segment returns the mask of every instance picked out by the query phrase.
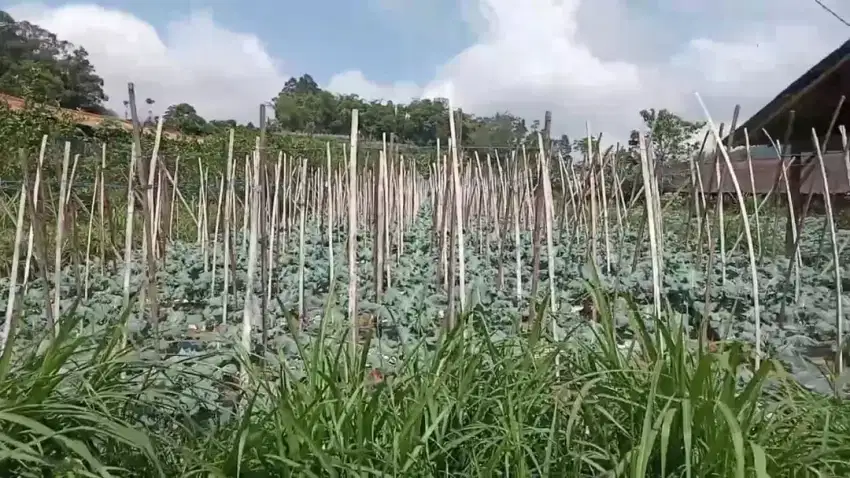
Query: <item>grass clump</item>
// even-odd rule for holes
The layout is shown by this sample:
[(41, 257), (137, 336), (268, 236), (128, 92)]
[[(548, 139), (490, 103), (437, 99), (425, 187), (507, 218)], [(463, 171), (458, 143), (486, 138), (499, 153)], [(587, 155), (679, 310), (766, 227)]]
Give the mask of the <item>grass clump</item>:
[[(329, 333), (299, 345), (299, 357), (281, 357), (277, 364), (241, 364), (248, 378), (236, 405), (218, 393), (225, 380), (203, 372), (215, 357), (220, 364), (232, 359), (226, 353), (162, 360), (145, 351), (121, 346), (119, 326), (95, 335), (77, 335), (78, 324), (71, 318), (62, 321), (57, 337), (25, 352), (11, 344), (3, 355), (0, 387), (0, 476), (195, 476), (214, 477), (343, 476), (395, 476), (748, 477), (850, 476), (849, 407), (843, 402), (809, 393), (789, 379), (778, 362), (766, 360), (754, 371), (748, 346), (736, 343), (725, 344), (712, 353), (698, 348), (675, 326), (647, 332), (636, 309), (631, 313), (632, 346), (626, 349), (613, 338), (609, 303), (599, 294), (596, 305), (601, 326), (594, 342), (573, 347), (536, 339), (534, 329), (528, 335), (493, 338), (487, 329), (486, 310), (476, 307), (430, 351), (423, 345), (407, 348), (391, 376), (368, 372), (366, 352), (353, 357), (345, 351), (343, 338)], [(299, 372), (289, 365), (296, 359), (304, 363)]]

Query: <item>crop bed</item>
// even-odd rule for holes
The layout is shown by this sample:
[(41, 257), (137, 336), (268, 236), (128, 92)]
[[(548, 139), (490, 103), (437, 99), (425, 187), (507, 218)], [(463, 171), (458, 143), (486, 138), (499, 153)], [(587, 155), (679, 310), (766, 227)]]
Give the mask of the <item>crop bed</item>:
[[(807, 224), (808, 235), (803, 240), (800, 301), (793, 303), (793, 288), (786, 285), (787, 258), (763, 257), (758, 264), (763, 347), (766, 352), (784, 361), (803, 385), (828, 394), (829, 388), (817, 363), (806, 358), (818, 350), (828, 349), (835, 342), (836, 326), (835, 280), (829, 252), (816, 252), (820, 222)], [(378, 320), (380, 333), (369, 356), (375, 367), (389, 368), (407, 344), (435, 338), (447, 303), (447, 294), (436, 284), (439, 252), (432, 244), (430, 214), (425, 210), (404, 236), (405, 248), (400, 258), (391, 257), (391, 283), (380, 306), (375, 302), (371, 262), (371, 240), (363, 233), (359, 240), (359, 311)], [(241, 326), (247, 265), (245, 251), (237, 251), (236, 297), (229, 296), (226, 325), (222, 325), (224, 312), (222, 296), (223, 280), (220, 257), (213, 290), (213, 273), (204, 271), (201, 247), (191, 243), (172, 243), (159, 269), (160, 335), (162, 352), (177, 356), (198, 354), (205, 347), (238, 337)], [(345, 231), (336, 232), (334, 297), (329, 296), (330, 281), (326, 232), (318, 223), (307, 226), (304, 280), (306, 315), (298, 318), (299, 260), (297, 237), (292, 237), (271, 273), (273, 295), (267, 306), (270, 348), (274, 355), (297, 356), (293, 330), (307, 343), (316, 335), (323, 315), (340, 324), (345, 314), (348, 270), (344, 248)], [(468, 233), (466, 251), (467, 302), (483, 311), (496, 339), (512, 333), (518, 318), (527, 314), (527, 297), (516, 298), (514, 241), (506, 239), (500, 258), (493, 247), (482, 251), (479, 242), (482, 236)], [(746, 249), (742, 247), (727, 255), (725, 284), (717, 258), (712, 276), (710, 316), (711, 326), (727, 339), (755, 342), (751, 280)], [(587, 245), (562, 232), (556, 235), (555, 271), (558, 311), (553, 315), (566, 340), (593, 341), (593, 327), (581, 305), (588, 301)], [(600, 288), (621, 297), (612, 302), (619, 340), (628, 341), (630, 334), (626, 296), (639, 306), (649, 329), (653, 329), (651, 263), (645, 244), (642, 255), (634, 262), (636, 235), (627, 232), (607, 271), (605, 258), (600, 257)], [(698, 325), (705, 309), (705, 252), (701, 256), (684, 246), (680, 235), (670, 231), (664, 242), (663, 291), (673, 315), (690, 329)], [(63, 275), (61, 304), (64, 311), (74, 305), (84, 327), (99, 329), (117, 321), (122, 312), (122, 271), (92, 263), (88, 299), (78, 297), (75, 278), (83, 275), (67, 268)], [(43, 333), (46, 319), (44, 284), (37, 280), (30, 283), (23, 302), (23, 326), (17, 347), (27, 347)], [(130, 316), (131, 341), (152, 346), (149, 323), (136, 306)], [(529, 290), (532, 251), (530, 233), (521, 239), (523, 290)], [(541, 256), (540, 297), (548, 291), (546, 248)], [(142, 278), (141, 268), (135, 266), (131, 286), (138, 292)], [(497, 287), (498, 264), (503, 266), (504, 287)], [(8, 281), (0, 282), (0, 294), (8, 296)], [(838, 242), (845, 245), (850, 234), (841, 231)], [(842, 252), (841, 264), (849, 263), (850, 253)], [(847, 301), (850, 282), (841, 285)], [(258, 267), (256, 295), (261, 295)], [(200, 337), (196, 330), (216, 331)], [(255, 340), (259, 342), (259, 326), (255, 323)], [(848, 277), (850, 270), (843, 266), (842, 277)], [(780, 320), (784, 305), (785, 321)]]

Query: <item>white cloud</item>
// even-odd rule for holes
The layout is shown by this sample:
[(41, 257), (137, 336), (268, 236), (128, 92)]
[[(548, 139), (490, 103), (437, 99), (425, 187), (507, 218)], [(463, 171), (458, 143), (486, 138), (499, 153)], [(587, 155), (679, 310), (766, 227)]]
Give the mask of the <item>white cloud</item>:
[(378, 84), (367, 79), (361, 71), (354, 70), (350, 70), (334, 75), (330, 80), (326, 88), (331, 91), (342, 94), (356, 94), (364, 98), (373, 99), (384, 100), (396, 102), (408, 102), (412, 99), (421, 95), (422, 89), (413, 82), (398, 82), (391, 84)]
[[(728, 119), (736, 102), (742, 104), (742, 117), (747, 118), (788, 84), (847, 38), (846, 28), (812, 3), (793, 0), (750, 0), (742, 7), (739, 0), (661, 0), (657, 7), (661, 13), (634, 10), (627, 0), (461, 0), (463, 16), (477, 41), (437, 68), (435, 77), (420, 85), (407, 82), (377, 84), (355, 69), (331, 77), (326, 88), (339, 93), (355, 93), (370, 99), (406, 101), (413, 97), (451, 94), (456, 105), (480, 115), (508, 110), (530, 119), (543, 117), (543, 110), (552, 109), (555, 131), (581, 136), (588, 121), (594, 133), (603, 131), (607, 138), (624, 139), (630, 129), (639, 126), (638, 109), (667, 107), (698, 120), (703, 115), (692, 93), (699, 90), (716, 121)], [(257, 104), (276, 95), (288, 76), (255, 35), (232, 32), (216, 24), (208, 12), (198, 12), (168, 25), (162, 36), (150, 25), (128, 13), (92, 5), (73, 5), (55, 8), (26, 5), (9, 8), (14, 17), (32, 21), (68, 40), (86, 47), (106, 84), (111, 107), (121, 112), (127, 81), (135, 81), (139, 98), (152, 97), (160, 108), (172, 103), (190, 102), (206, 117), (254, 120)], [(424, 0), (369, 0), (386, 8), (428, 10)], [(717, 23), (718, 11), (732, 11), (746, 7), (747, 13)], [(700, 21), (693, 26), (674, 23), (682, 11)]]
[(256, 121), (257, 106), (277, 94), (287, 78), (256, 35), (230, 31), (216, 24), (209, 12), (198, 11), (183, 19), (169, 23), (163, 37), (149, 24), (128, 13), (95, 5), (73, 5), (51, 8), (40, 5), (25, 4), (9, 8), (8, 12), (17, 20), (27, 20), (55, 33), (61, 38), (86, 48), (98, 73), (105, 81), (106, 93), (110, 96), (109, 107), (123, 113), (123, 102), (127, 97), (127, 82), (134, 82), (139, 110), (146, 112), (145, 98), (153, 98), (155, 113), (174, 103), (186, 102), (194, 105), (202, 116), (217, 118), (232, 118), (243, 121)]
[[(477, 42), (455, 56), (439, 69), (439, 74), (423, 88), (425, 96), (445, 96), (450, 85), (455, 103), (468, 111), (484, 114), (506, 110), (531, 118), (541, 118), (545, 109), (552, 109), (555, 129), (578, 135), (583, 134), (586, 120), (595, 131), (603, 130), (608, 138), (623, 139), (629, 130), (639, 126), (638, 109), (667, 107), (694, 119), (704, 119), (692, 92), (699, 91), (716, 121), (730, 118), (735, 104), (741, 104), (744, 120), (820, 59), (846, 39), (846, 28), (811, 3), (780, 0), (749, 0), (748, 10), (774, 13), (747, 17), (770, 21), (706, 22), (689, 30), (707, 32), (687, 39), (688, 28), (669, 23), (673, 13), (659, 14), (638, 28), (629, 25), (625, 0), (594, 2), (575, 0), (525, 0), (521, 6), (514, 0), (473, 0), (476, 8), (464, 10), (466, 19), (477, 36)], [(619, 51), (635, 52), (642, 45), (659, 46), (644, 35), (668, 39), (670, 30), (678, 30), (685, 40), (676, 45), (663, 45), (669, 53), (648, 52), (653, 61), (615, 54)], [(716, 0), (692, 0), (686, 11), (707, 18), (716, 18)], [(598, 28), (600, 18), (615, 19), (619, 29)], [(376, 86), (364, 83), (362, 92), (373, 92)], [(604, 58), (597, 51), (607, 52)]]

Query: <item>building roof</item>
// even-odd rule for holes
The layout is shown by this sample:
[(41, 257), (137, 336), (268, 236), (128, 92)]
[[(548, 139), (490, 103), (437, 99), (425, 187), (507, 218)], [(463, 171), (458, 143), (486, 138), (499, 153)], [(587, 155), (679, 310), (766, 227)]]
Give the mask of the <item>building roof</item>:
[[(820, 134), (827, 129), (840, 96), (850, 90), (850, 40), (847, 40), (782, 91), (776, 97), (737, 128), (746, 128), (749, 135), (751, 144), (769, 144), (762, 130), (766, 129), (774, 140), (781, 141), (787, 127), (789, 112), (794, 109), (796, 115), (793, 127), (792, 139), (801, 142), (810, 141), (812, 127)], [(838, 124), (850, 123), (850, 107), (844, 107)], [(735, 134), (734, 145), (741, 145), (744, 141), (743, 134)]]

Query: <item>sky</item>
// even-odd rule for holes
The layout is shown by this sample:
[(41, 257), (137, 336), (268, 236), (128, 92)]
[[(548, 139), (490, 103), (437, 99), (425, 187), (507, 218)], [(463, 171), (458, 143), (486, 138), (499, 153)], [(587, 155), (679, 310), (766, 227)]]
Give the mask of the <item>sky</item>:
[[(86, 49), (103, 80), (112, 110), (123, 111), (127, 82), (135, 82), (137, 97), (155, 99), (154, 114), (175, 103), (190, 102), (204, 118), (256, 121), (259, 104), (277, 95), (287, 78), (309, 72), (322, 87), (338, 93), (356, 93), (366, 98), (401, 101), (422, 97), (451, 97), (454, 106), (479, 115), (508, 111), (531, 120), (542, 119), (545, 109), (553, 112), (553, 133), (579, 136), (604, 132), (606, 138), (624, 139), (631, 129), (642, 127), (638, 111), (645, 108), (667, 108), (693, 121), (705, 119), (694, 92), (701, 94), (715, 122), (728, 121), (736, 104), (740, 104), (742, 117), (749, 117), (791, 82), (850, 37), (850, 29), (823, 10), (814, 0), (229, 0), (106, 0), (90, 3), (0, 1), (0, 6), (16, 19), (33, 22)], [(850, 4), (837, 0), (823, 1), (839, 14), (850, 20)]]

